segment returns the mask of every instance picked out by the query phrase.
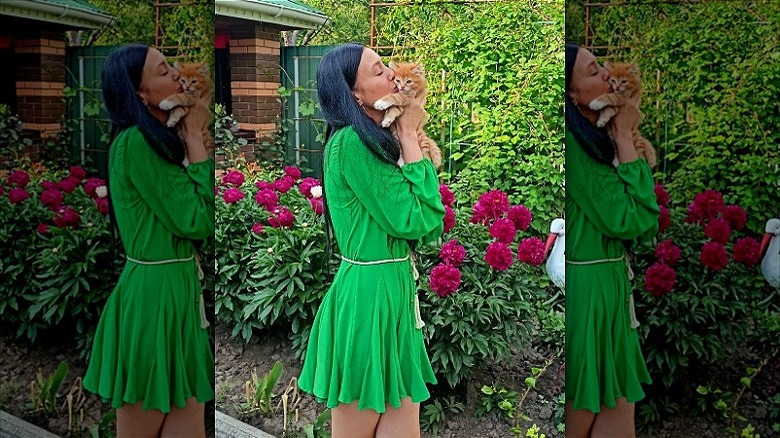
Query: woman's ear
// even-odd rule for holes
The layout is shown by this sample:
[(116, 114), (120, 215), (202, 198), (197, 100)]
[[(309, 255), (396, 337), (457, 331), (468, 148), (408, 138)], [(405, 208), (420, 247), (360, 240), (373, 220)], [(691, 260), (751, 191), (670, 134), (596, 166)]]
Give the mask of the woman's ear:
[(353, 97), (354, 97), (358, 104), (362, 106), (362, 100), (360, 96), (355, 92), (352, 92)]

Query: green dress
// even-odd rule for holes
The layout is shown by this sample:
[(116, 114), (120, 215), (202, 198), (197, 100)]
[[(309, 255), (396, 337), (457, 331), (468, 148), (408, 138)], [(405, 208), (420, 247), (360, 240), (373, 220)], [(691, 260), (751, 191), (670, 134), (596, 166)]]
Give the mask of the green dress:
[(88, 369), (83, 381), (86, 389), (99, 395), (114, 408), (143, 401), (143, 408), (170, 412), (171, 406), (184, 407), (188, 398), (195, 397), (199, 403), (213, 398), (214, 361), (201, 311), (201, 290), (193, 240), (203, 239), (214, 233), (214, 162), (210, 160), (191, 164), (187, 169), (166, 162), (155, 153), (136, 126), (121, 131), (111, 146), (109, 156), (109, 188), (119, 232), (128, 260), (102, 313), (96, 333)]
[(573, 403), (573, 409), (587, 409), (598, 414), (602, 405), (613, 408), (618, 398), (625, 397), (630, 404), (645, 397), (640, 383), (651, 382), (640, 348), (637, 331), (632, 327), (631, 288), (628, 265), (625, 259), (626, 242), (652, 239), (657, 231), (660, 211), (655, 198), (651, 170), (645, 161), (640, 159), (613, 167), (596, 162), (580, 146), (571, 133), (566, 131), (566, 190), (565, 205), (566, 227), (566, 314), (565, 327), (566, 371), (566, 400)]
[(386, 262), (366, 265), (342, 261), (333, 283), (320, 305), (311, 330), (302, 372), (298, 381), (301, 389), (313, 394), (330, 408), (358, 401), (358, 409), (372, 409), (379, 413), (385, 412), (386, 404), (398, 409), (403, 398), (410, 397), (413, 402), (421, 402), (430, 396), (425, 384), (436, 382), (424, 344), (422, 331), (415, 326), (415, 283), (412, 263), (407, 257), (410, 253), (409, 240), (424, 244), (438, 238), (443, 230), (444, 208), (441, 199), (437, 174), (431, 162), (426, 159), (399, 167), (379, 160), (362, 142), (351, 126), (337, 131), (327, 143), (324, 164), (324, 180), (326, 197), (338, 246), (344, 258), (360, 263)]

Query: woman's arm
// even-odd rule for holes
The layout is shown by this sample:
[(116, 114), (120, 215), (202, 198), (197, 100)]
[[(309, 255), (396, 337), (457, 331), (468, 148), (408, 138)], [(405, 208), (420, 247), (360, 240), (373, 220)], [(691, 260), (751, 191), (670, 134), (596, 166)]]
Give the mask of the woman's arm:
[(638, 159), (638, 155), (633, 140), (633, 130), (638, 124), (641, 113), (634, 103), (628, 102), (621, 106), (617, 114), (611, 119), (610, 124), (611, 133), (615, 143), (617, 156), (620, 163), (626, 163)]
[(181, 122), (181, 133), (187, 149), (187, 156), (190, 163), (202, 162), (209, 158), (205, 147), (205, 143), (203, 133), (203, 128), (211, 118), (211, 110), (206, 106), (198, 103), (191, 107)]
[(401, 145), (403, 159), (405, 163), (411, 163), (419, 161), (423, 159), (417, 135), (417, 129), (423, 122), (425, 114), (424, 110), (416, 102), (404, 107), (404, 112), (395, 120), (398, 138)]

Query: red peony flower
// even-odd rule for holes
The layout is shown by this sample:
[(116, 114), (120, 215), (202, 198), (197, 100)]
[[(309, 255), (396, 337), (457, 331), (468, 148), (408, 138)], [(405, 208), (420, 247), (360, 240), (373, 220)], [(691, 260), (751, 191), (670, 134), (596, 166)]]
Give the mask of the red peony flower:
[(219, 186), (217, 186), (215, 185), (214, 189), (215, 197), (219, 195)]
[(96, 197), (98, 198), (94, 198), (94, 200), (98, 209), (101, 214), (106, 215), (109, 213), (109, 207), (108, 198), (100, 197)]
[(673, 290), (676, 280), (676, 272), (669, 266), (661, 262), (658, 262), (648, 268), (646, 272), (644, 284), (646, 290), (654, 296), (658, 297)]
[(442, 203), (446, 206), (453, 206), (455, 200), (454, 195), (447, 185), (441, 184), (439, 188), (439, 191), (442, 199)]
[(37, 226), (36, 230), (38, 233), (43, 234), (49, 234), (48, 226), (49, 225), (45, 223), (41, 223)]
[(30, 179), (29, 174), (21, 170), (16, 170), (10, 174), (7, 179), (8, 184), (12, 186), (17, 186), (21, 188), (25, 187), (29, 183)]
[(465, 258), (466, 254), (466, 250), (463, 246), (458, 244), (457, 240), (453, 239), (443, 244), (439, 253), (439, 257), (445, 264), (449, 264), (456, 267), (459, 267)]
[(530, 210), (523, 205), (516, 205), (511, 207), (510, 207), (507, 213), (507, 217), (514, 222), (517, 229), (524, 231), (526, 231), (530, 225), (532, 221), (532, 214)]
[(733, 248), (733, 257), (734, 261), (747, 266), (753, 266), (759, 263), (761, 258), (760, 249), (760, 245), (758, 241), (749, 237), (737, 239), (737, 240)]
[(491, 190), (481, 195), (478, 202), (484, 210), (485, 214), (488, 219), (496, 219), (508, 212), (510, 204), (509, 203), (508, 196), (503, 192), (499, 190)]
[(654, 255), (656, 259), (660, 262), (669, 266), (675, 266), (679, 260), (681, 255), (681, 251), (679, 247), (673, 243), (672, 239), (667, 239), (658, 244)]
[(107, 185), (103, 179), (93, 177), (88, 179), (84, 185), (84, 189), (86, 193), (90, 196), (94, 198), (98, 196), (96, 192), (98, 187)]
[(293, 213), (286, 207), (282, 207), (274, 210), (272, 214), (269, 218), (269, 223), (273, 228), (291, 227), (294, 222), (295, 217)]
[(257, 181), (255, 184), (256, 187), (261, 190), (266, 189), (273, 189), (274, 187), (272, 183), (265, 181)]
[(228, 204), (232, 204), (245, 197), (244, 193), (240, 189), (236, 188), (229, 188), (224, 191), (223, 197), (224, 201)]
[(442, 263), (434, 267), (431, 272), (430, 279), (430, 288), (440, 297), (445, 297), (453, 293), (459, 286), (461, 282), (461, 274), (457, 267), (447, 264)]
[(263, 234), (264, 232), (264, 227), (262, 223), (254, 223), (252, 227), (252, 232), (256, 234)]
[(25, 189), (18, 187), (10, 189), (8, 194), (8, 198), (11, 204), (17, 204), (21, 202), (30, 197), (30, 195)]
[(320, 181), (314, 178), (310, 177), (306, 177), (298, 184), (299, 189), (303, 195), (307, 198), (311, 198), (312, 196), (311, 189), (316, 186), (321, 186)]
[(507, 269), (512, 265), (514, 258), (511, 249), (508, 244), (501, 242), (494, 242), (489, 244), (485, 255), (485, 261), (492, 267), (497, 270), (502, 271)]
[(43, 189), (46, 190), (59, 190), (58, 184), (51, 181), (42, 181), (40, 184)]
[(660, 210), (660, 214), (658, 219), (659, 227), (658, 232), (660, 233), (667, 229), (671, 225), (671, 220), (670, 213), (667, 207), (659, 206)]
[(503, 218), (499, 219), (496, 219), (490, 227), (489, 231), (490, 235), (498, 240), (498, 241), (506, 243), (511, 243), (514, 239), (516, 235), (516, 230), (514, 222), (509, 219)]
[(700, 220), (707, 220), (716, 217), (724, 210), (725, 206), (723, 198), (721, 194), (714, 190), (705, 190), (694, 197), (693, 203), (696, 207), (695, 208), (696, 213), (699, 217)]
[(47, 206), (50, 210), (55, 211), (59, 208), (63, 201), (63, 197), (62, 193), (58, 190), (54, 189), (47, 189), (42, 192), (39, 198), (42, 203)]
[(322, 215), (324, 211), (324, 205), (322, 199), (323, 198), (311, 198), (309, 201), (312, 208), (314, 212), (318, 215)]
[(727, 220), (732, 229), (741, 230), (745, 225), (747, 221), (747, 216), (745, 210), (741, 207), (737, 205), (730, 205), (724, 208), (721, 218)]
[(731, 227), (727, 221), (723, 219), (713, 218), (708, 221), (705, 227), (705, 235), (710, 238), (714, 241), (725, 244), (729, 239), (731, 231)]
[(479, 224), (487, 224), (488, 220), (487, 212), (483, 205), (478, 202), (473, 205), (472, 210), (472, 215), (470, 219), (470, 223)]
[(290, 176), (294, 181), (296, 181), (300, 179), (302, 175), (300, 169), (294, 166), (285, 166), (284, 171), (286, 176)]
[(231, 171), (224, 175), (221, 181), (222, 185), (231, 185), (235, 187), (239, 187), (245, 182), (245, 178), (244, 174), (238, 171)]
[(79, 183), (85, 179), (86, 179), (87, 175), (86, 171), (80, 166), (71, 166), (69, 170), (70, 170), (70, 176), (74, 177), (74, 179), (78, 180)]
[(276, 206), (278, 202), (278, 197), (276, 193), (271, 189), (262, 189), (255, 195), (255, 199), (258, 204), (265, 207), (269, 211), (273, 210)]
[(687, 223), (696, 224), (701, 223), (704, 217), (704, 213), (701, 205), (691, 202), (688, 206), (687, 215), (685, 221)]
[(68, 227), (75, 228), (77, 227), (80, 219), (78, 212), (69, 206), (62, 206), (58, 211), (56, 215), (53, 220), (55, 225), (60, 228), (64, 228)]
[(668, 207), (670, 201), (670, 197), (669, 193), (665, 190), (664, 186), (660, 184), (655, 184), (654, 190), (658, 206)]
[(715, 270), (715, 271), (723, 269), (728, 263), (728, 255), (725, 247), (721, 243), (715, 242), (708, 242), (703, 247), (700, 255), (700, 259), (703, 264), (711, 269)]
[(521, 242), (518, 248), (518, 258), (521, 262), (535, 266), (541, 265), (545, 260), (545, 256), (544, 252), (545, 248), (545, 242), (535, 236), (530, 238), (524, 238)]
[(81, 181), (76, 177), (71, 175), (61, 180), (58, 184), (58, 188), (66, 193), (72, 193), (80, 185)]
[(0, 185), (0, 196), (3, 196), (5, 192), (5, 190), (1, 183)]
[(273, 182), (273, 188), (281, 193), (285, 193), (291, 189), (295, 185), (295, 181), (290, 175), (285, 175), (285, 176)]
[(443, 232), (448, 232), (454, 228), (455, 224), (455, 214), (453, 209), (445, 205), (445, 214), (443, 218), (444, 228)]

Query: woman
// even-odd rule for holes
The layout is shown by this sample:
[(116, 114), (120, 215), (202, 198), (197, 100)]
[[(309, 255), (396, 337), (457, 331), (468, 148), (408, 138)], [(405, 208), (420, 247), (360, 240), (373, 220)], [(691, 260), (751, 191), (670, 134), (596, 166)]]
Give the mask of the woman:
[(652, 239), (657, 231), (657, 220), (660, 212), (655, 199), (651, 170), (646, 162), (638, 159), (632, 140), (632, 129), (641, 115), (632, 103), (622, 105), (605, 130), (594, 126), (599, 113), (588, 108), (588, 102), (610, 90), (607, 72), (589, 51), (567, 43), (565, 72), (566, 150), (566, 322), (565, 326), (566, 368), (566, 437), (634, 437), (634, 403), (645, 396), (640, 383), (649, 383), (650, 379), (639, 345), (631, 295), (630, 270), (626, 257), (627, 249), (635, 239)]
[[(192, 107), (180, 126), (183, 143), (176, 132), (163, 126), (169, 114), (158, 107), (160, 101), (180, 90), (177, 72), (159, 51), (140, 44), (123, 46), (107, 58), (102, 73), (103, 95), (115, 133), (109, 152), (109, 184), (113, 215), (127, 256), (127, 262), (101, 316), (84, 382), (84, 388), (99, 395), (117, 409), (117, 437), (205, 437), (203, 403), (214, 397), (212, 388), (214, 364), (205, 326), (194, 241), (214, 234), (214, 162), (207, 155), (200, 127), (211, 118), (207, 107)], [(185, 154), (191, 164), (185, 168), (182, 164)]]
[[(423, 111), (419, 106), (408, 106), (396, 121), (398, 140), (379, 126), (384, 113), (373, 108), (374, 102), (395, 89), (393, 73), (375, 52), (358, 44), (347, 44), (334, 49), (323, 58), (317, 73), (318, 95), (329, 127), (324, 159), (324, 193), (326, 212), (342, 255), (342, 263), (319, 309), (313, 325), (299, 386), (324, 401), (331, 410), (333, 438), (393, 437), (419, 437), (419, 403), (430, 396), (425, 384), (436, 382), (424, 345), (422, 332), (415, 316), (416, 290), (413, 263), (410, 258), (413, 246), (437, 239), (443, 231), (444, 208), (440, 197), (437, 174), (431, 162), (422, 156), (415, 130), (422, 121)], [(405, 163), (400, 169), (396, 163), (402, 154)]]

